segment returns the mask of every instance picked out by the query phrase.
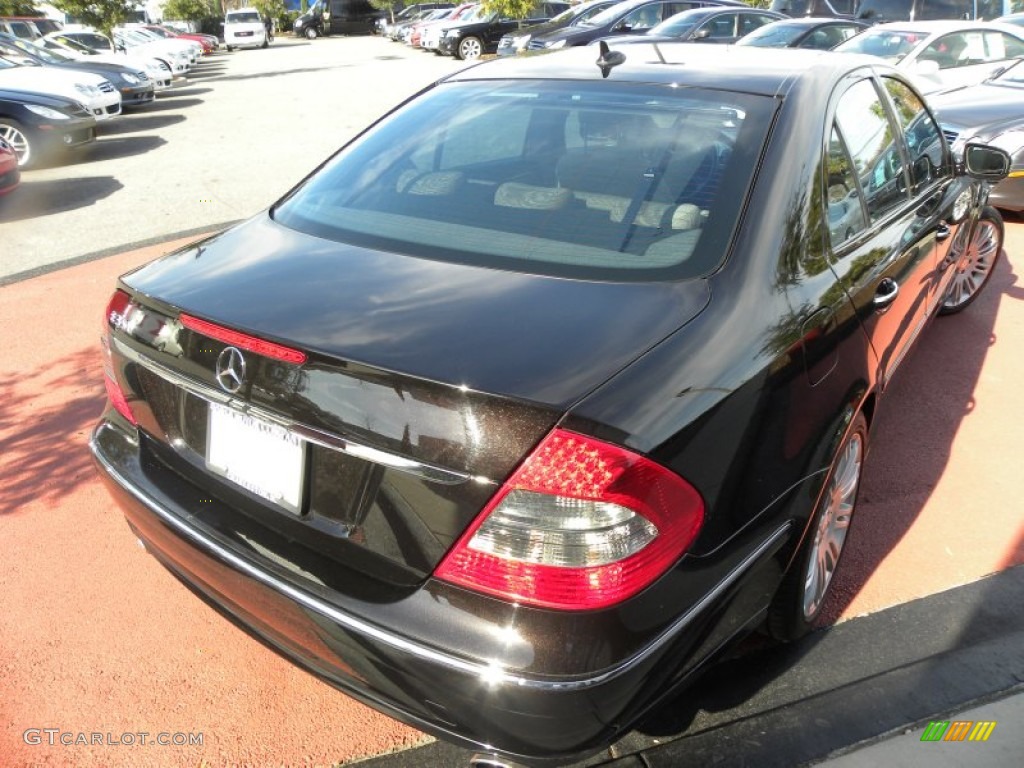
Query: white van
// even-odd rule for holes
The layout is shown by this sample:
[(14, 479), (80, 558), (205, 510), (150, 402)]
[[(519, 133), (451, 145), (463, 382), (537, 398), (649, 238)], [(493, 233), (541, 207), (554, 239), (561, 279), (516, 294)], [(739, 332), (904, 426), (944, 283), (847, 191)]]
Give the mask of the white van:
[(224, 39), (226, 48), (229, 52), (235, 48), (250, 47), (257, 47), (266, 48), (269, 42), (264, 20), (256, 8), (243, 8), (227, 12), (224, 25)]

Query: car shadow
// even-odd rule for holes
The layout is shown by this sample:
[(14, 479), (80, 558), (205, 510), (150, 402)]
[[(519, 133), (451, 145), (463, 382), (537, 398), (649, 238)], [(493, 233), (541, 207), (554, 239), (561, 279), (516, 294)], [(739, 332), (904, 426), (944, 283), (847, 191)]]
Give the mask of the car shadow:
[(4, 205), (0, 207), (0, 223), (17, 221), (84, 208), (121, 190), (124, 186), (121, 182), (110, 176), (98, 176), (44, 181), (32, 179), (26, 175), (17, 191), (5, 199)]
[(857, 506), (856, 515), (832, 589), (822, 614), (822, 623), (831, 625), (849, 608), (871, 576), (910, 529), (941, 480), (949, 462), (951, 450), (964, 419), (970, 416), (976, 405), (975, 392), (982, 367), (992, 348), (1000, 341), (993, 330), (1002, 301), (1024, 298), (1012, 265), (1004, 251), (984, 291), (971, 306), (959, 314), (935, 319), (895, 378), (885, 397), (881, 399)]
[(192, 97), (176, 98), (166, 98), (162, 96), (147, 107), (147, 113), (161, 112), (169, 110), (195, 106), (204, 102), (204, 99)]
[(361, 65), (353, 63), (354, 64), (337, 64), (321, 67), (310, 67), (298, 68), (268, 72), (258, 72), (250, 74), (246, 74), (210, 77), (210, 81), (242, 81), (252, 79), (263, 79), (297, 74), (319, 72), (344, 69), (355, 67)]
[(199, 96), (213, 91), (213, 88), (199, 87), (189, 85), (176, 88), (169, 89), (160, 93), (157, 99), (154, 103), (157, 104), (168, 99), (176, 99), (184, 96), (191, 97)]
[(99, 138), (117, 135), (147, 131), (155, 131), (186, 120), (184, 115), (150, 115), (142, 113), (131, 113), (123, 116), (117, 120), (101, 124), (98, 128)]
[[(98, 347), (91, 346), (31, 370), (0, 374), (0, 454), (3, 458), (0, 485), (0, 517), (17, 511), (29, 502), (56, 501), (78, 488), (85, 478), (92, 479), (91, 458), (86, 445), (88, 431), (103, 410), (104, 396), (102, 366)], [(62, 393), (58, 399), (53, 393)]]
[[(190, 82), (221, 75), (227, 70), (227, 67), (218, 65), (212, 66), (205, 66), (201, 69), (195, 69), (189, 72), (186, 79)], [(161, 96), (166, 94), (161, 92)]]
[(93, 143), (84, 148), (79, 152), (69, 156), (69, 165), (127, 157), (146, 153), (166, 144), (166, 140), (160, 137), (147, 135), (146, 136), (106, 137), (101, 136)]

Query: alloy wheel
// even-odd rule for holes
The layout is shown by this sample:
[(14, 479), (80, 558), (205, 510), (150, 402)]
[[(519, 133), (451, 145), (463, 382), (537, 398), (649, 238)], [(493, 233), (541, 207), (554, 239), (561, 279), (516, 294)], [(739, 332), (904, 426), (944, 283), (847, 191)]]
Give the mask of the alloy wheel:
[(982, 218), (978, 222), (969, 242), (960, 257), (955, 274), (944, 299), (942, 309), (948, 312), (955, 311), (965, 306), (976, 296), (985, 284), (996, 262), (1001, 244), (1001, 232), (996, 222), (989, 218)]
[(19, 167), (25, 167), (31, 162), (32, 156), (32, 149), (28, 138), (20, 127), (8, 122), (0, 122), (0, 138), (2, 138), (12, 147), (18, 159), (18, 163)]
[(806, 620), (814, 617), (819, 610), (835, 572), (847, 535), (857, 495), (863, 459), (863, 442), (860, 432), (854, 432), (838, 457), (836, 467), (828, 486), (826, 499), (820, 515), (805, 575), (803, 594), (803, 613)]

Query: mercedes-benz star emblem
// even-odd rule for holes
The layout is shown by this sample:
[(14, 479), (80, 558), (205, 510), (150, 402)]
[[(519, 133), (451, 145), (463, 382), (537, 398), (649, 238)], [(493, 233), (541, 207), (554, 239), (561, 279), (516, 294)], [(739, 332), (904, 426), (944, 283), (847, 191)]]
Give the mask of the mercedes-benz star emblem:
[(243, 386), (246, 373), (246, 365), (244, 357), (241, 351), (234, 347), (230, 346), (224, 348), (217, 358), (216, 367), (216, 379), (219, 385), (227, 392), (233, 394), (238, 392)]

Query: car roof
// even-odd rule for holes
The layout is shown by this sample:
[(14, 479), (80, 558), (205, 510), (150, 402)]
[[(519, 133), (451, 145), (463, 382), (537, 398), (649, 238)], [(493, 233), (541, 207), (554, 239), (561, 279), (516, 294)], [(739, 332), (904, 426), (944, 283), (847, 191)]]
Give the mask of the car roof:
[[(626, 60), (609, 70), (608, 79), (623, 82), (664, 84), (720, 88), (770, 96), (785, 93), (798, 81), (812, 81), (821, 85), (836, 81), (853, 69), (863, 66), (892, 73), (898, 71), (877, 57), (857, 54), (837, 55), (827, 51), (791, 49), (772, 49), (769, 56), (764, 48), (686, 43), (635, 43), (621, 48)], [(597, 51), (595, 46), (580, 46), (532, 56), (504, 57), (473, 66), (449, 76), (445, 81), (454, 82), (481, 80), (538, 80), (589, 81), (602, 79), (602, 73), (595, 60)]]
[(858, 26), (867, 28), (868, 24), (861, 20), (837, 17), (787, 17), (772, 23), (794, 27), (814, 27), (824, 25), (834, 25), (838, 24)]
[(1007, 31), (1020, 37), (1020, 30), (1011, 25), (1006, 25), (988, 21), (956, 20), (923, 20), (921, 21), (897, 21), (880, 24), (871, 28), (872, 30), (913, 32), (923, 34), (940, 34), (962, 30), (983, 30), (990, 29)]

